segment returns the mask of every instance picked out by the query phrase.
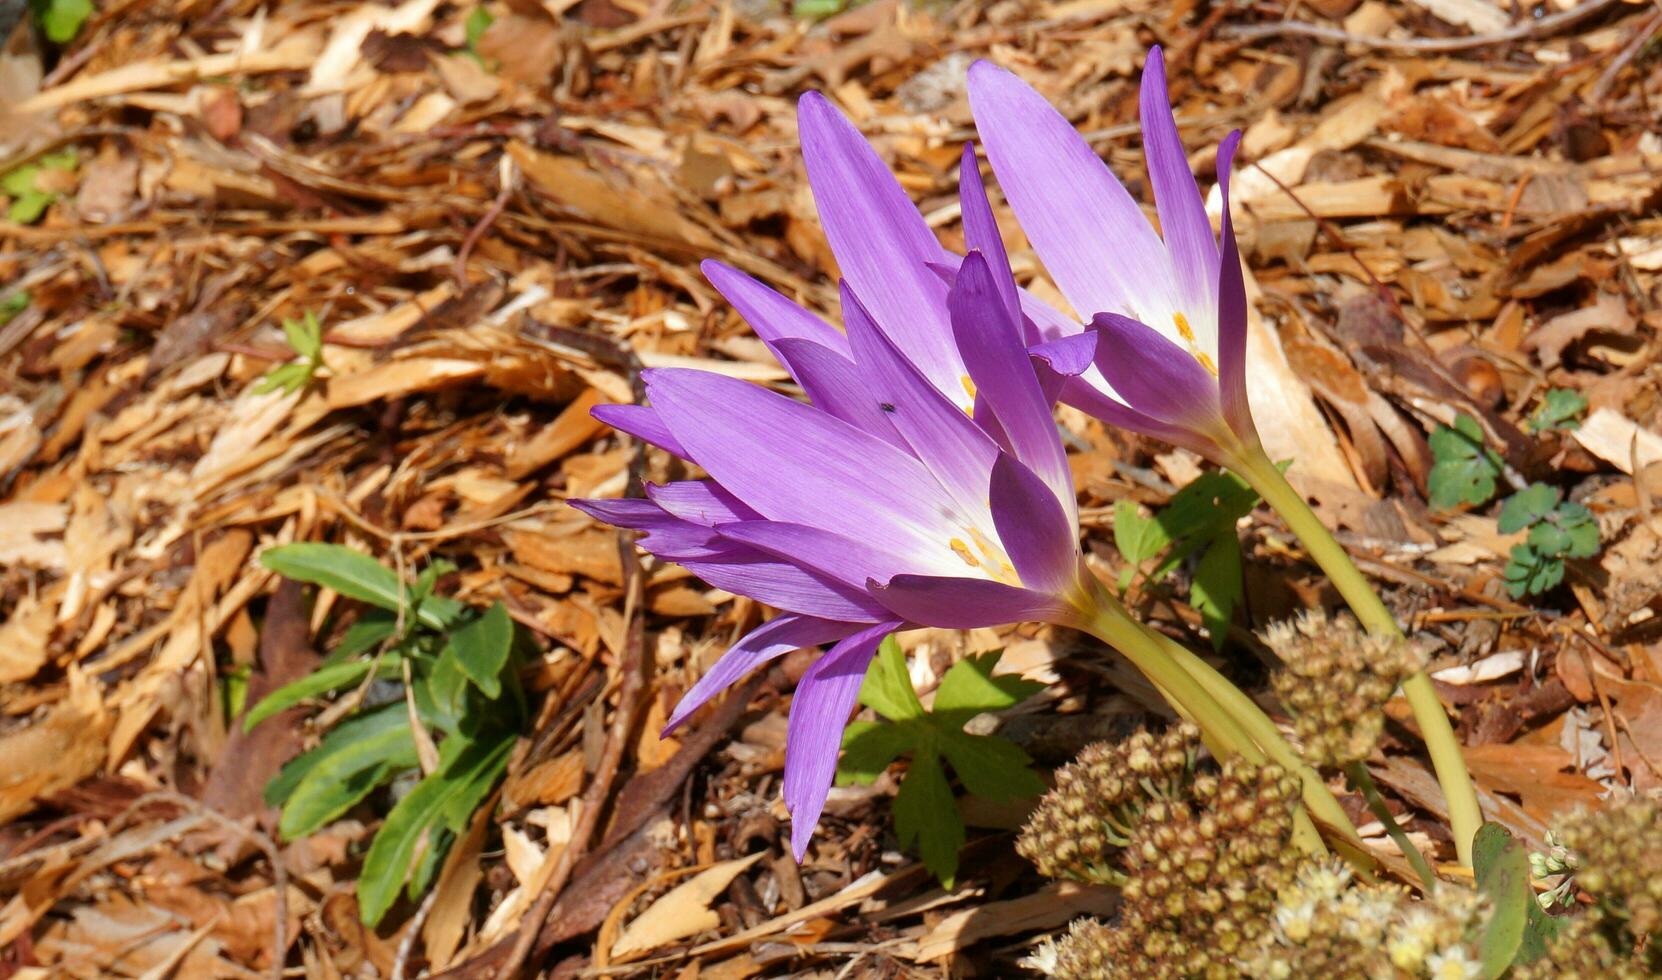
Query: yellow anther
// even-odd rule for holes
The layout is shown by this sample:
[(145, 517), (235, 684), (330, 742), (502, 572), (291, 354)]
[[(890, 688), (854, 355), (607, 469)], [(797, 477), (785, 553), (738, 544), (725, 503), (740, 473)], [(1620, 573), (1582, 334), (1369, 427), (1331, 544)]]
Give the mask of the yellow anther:
[(1195, 334), (1185, 315), (1179, 311), (1173, 314), (1176, 328), (1179, 334), (1192, 349), (1197, 343)]
[(949, 544), (954, 553), (971, 567), (980, 567), (980, 561), (971, 551), (967, 543), (956, 537), (950, 540)]
[(1196, 336), (1185, 315), (1180, 312), (1174, 312), (1173, 317), (1176, 328), (1180, 336), (1188, 346), (1191, 353), (1202, 366), (1211, 374), (1216, 377), (1219, 373), (1215, 363), (1210, 356), (1200, 349)]

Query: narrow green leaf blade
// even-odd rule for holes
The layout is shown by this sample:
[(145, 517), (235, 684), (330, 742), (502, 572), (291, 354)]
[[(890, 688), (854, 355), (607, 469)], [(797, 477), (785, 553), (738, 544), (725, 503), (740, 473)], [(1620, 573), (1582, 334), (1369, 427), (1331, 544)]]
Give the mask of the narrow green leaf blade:
[(452, 633), (450, 643), (456, 654), (460, 668), (474, 685), (489, 698), (494, 699), (501, 694), (501, 675), (508, 662), (513, 645), (513, 622), (506, 608), (500, 601), (490, 607), (482, 616)]
[(509, 738), (494, 742), (472, 742), (444, 767), (424, 779), (394, 807), (370, 846), (361, 871), (357, 887), (361, 922), (372, 927), (378, 924), (409, 877), (417, 857), (436, 844), (434, 837), (440, 829), (454, 829), (456, 814), (471, 811), (488, 792), (505, 765), (514, 740)]
[(1214, 538), (1197, 564), (1191, 586), (1191, 602), (1201, 614), (1214, 649), (1222, 649), (1235, 608), (1244, 597), (1243, 565), (1239, 542), (1232, 525), (1228, 533)]
[[(291, 579), (332, 589), (344, 596), (395, 612), (408, 596), (402, 592), (396, 574), (370, 556), (339, 545), (317, 542), (300, 542), (268, 549), (261, 553), (260, 560), (264, 566)], [(421, 605), (417, 616), (422, 625), (435, 629), (445, 629), (460, 610), (459, 604), (434, 598)]]
[(403, 704), (391, 704), (368, 715), (361, 726), (336, 728), (320, 745), (305, 756), (304, 773), (287, 796), (279, 824), (280, 836), (286, 841), (305, 836), (341, 815), (371, 790), (384, 777), (417, 764), (416, 749)]
[[(372, 661), (360, 659), (332, 664), (322, 667), (305, 677), (290, 683), (270, 693), (249, 711), (243, 722), (244, 732), (248, 731), (266, 719), (308, 698), (357, 683), (370, 672)], [(394, 666), (397, 658), (391, 658)]]

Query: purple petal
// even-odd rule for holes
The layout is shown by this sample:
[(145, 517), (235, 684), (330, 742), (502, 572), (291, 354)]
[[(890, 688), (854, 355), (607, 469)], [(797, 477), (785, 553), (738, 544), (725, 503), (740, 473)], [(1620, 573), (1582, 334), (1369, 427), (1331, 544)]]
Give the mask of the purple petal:
[(1116, 313), (1099, 313), (1092, 321), (1100, 336), (1096, 365), (1115, 392), (1134, 410), (1160, 421), (1194, 429), (1205, 429), (1219, 418), (1217, 381), (1196, 358), (1161, 333), (1139, 321)]
[(970, 67), (969, 79), (970, 100), (977, 127), (1004, 194), (1056, 284), (1082, 318), (1105, 310), (1169, 316), (1174, 307), (1171, 259), (1135, 201), (1072, 126), (1034, 90), (1011, 73), (983, 60)]
[(760, 338), (770, 344), (785, 338), (794, 338), (813, 342), (848, 357), (847, 341), (838, 330), (798, 304), (752, 277), (719, 261), (706, 259), (700, 267), (706, 278), (734, 307), (752, 327)]
[[(995, 271), (990, 278), (995, 291), (980, 298), (982, 302), (996, 297), (1011, 321), (1019, 321), (1020, 309), (1016, 283), (1009, 271), (1008, 257), (980, 175), (974, 143), (967, 143), (962, 154), (960, 170), (960, 194), (962, 222), (968, 249), (973, 253), (980, 252), (985, 258), (984, 267)], [(962, 338), (958, 343), (962, 354)], [(959, 276), (965, 270), (960, 265)]]
[[(845, 281), (842, 291), (844, 321), (866, 391), (912, 451), (969, 515), (985, 512), (986, 477), (999, 449), (963, 408), (936, 389), (892, 343)], [(968, 399), (970, 389), (960, 382), (960, 393)]]
[(1218, 289), (1218, 359), (1220, 394), (1223, 410), (1230, 426), (1239, 437), (1255, 443), (1257, 439), (1246, 388), (1245, 377), (1248, 313), (1241, 262), (1232, 226), (1228, 190), (1232, 161), (1242, 135), (1237, 131), (1224, 138), (1218, 149), (1217, 168), (1222, 206), (1222, 245)]
[[(1137, 432), (1173, 445), (1189, 449), (1213, 461), (1219, 461), (1218, 445), (1210, 437), (1183, 426), (1159, 420), (1135, 410), (1111, 397), (1088, 377), (1066, 378), (1052, 375), (1060, 389), (1060, 401), (1072, 406), (1112, 427)], [(1100, 372), (1092, 370), (1091, 374), (1100, 377)]]
[(708, 527), (716, 524), (757, 519), (760, 515), (712, 480), (687, 480), (658, 485), (646, 484), (645, 491), (648, 498), (671, 514), (684, 520)]
[(1001, 453), (992, 470), (990, 482), (991, 509), (999, 540), (1025, 587), (1035, 591), (1059, 596), (1074, 592), (1080, 571), (1080, 557), (1077, 526), (1073, 517), (1064, 510), (1051, 487), (1025, 466), (1009, 455)]
[(954, 335), (977, 392), (992, 409), (1014, 455), (1041, 477), (1072, 522), (1076, 509), (1071, 473), (1051, 410), (1052, 404), (1041, 387), (1022, 341), (1015, 315), (1014, 282), (1007, 269), (992, 265), (977, 251), (965, 258), (949, 298)]
[(678, 563), (707, 583), (735, 594), (748, 596), (766, 605), (796, 613), (828, 619), (858, 623), (867, 623), (885, 618), (884, 608), (863, 589), (854, 588), (791, 562), (736, 542), (724, 541), (725, 548), (707, 559), (675, 558)]
[(688, 458), (687, 454), (670, 433), (653, 407), (644, 405), (629, 405), (609, 404), (595, 406), (591, 411), (592, 417), (618, 430), (647, 443), (661, 448), (682, 459)]
[(881, 640), (901, 624), (890, 622), (870, 627), (841, 640), (834, 648), (814, 663), (799, 682), (788, 718), (783, 795), (792, 820), (791, 841), (793, 854), (800, 863), (815, 829), (834, 776), (843, 733), (866, 670)]
[(898, 617), (919, 625), (955, 629), (968, 629), (1034, 621), (1076, 626), (1080, 615), (1065, 602), (1051, 595), (984, 579), (906, 574), (894, 576), (886, 585), (874, 581), (868, 584), (871, 594)]
[(950, 258), (905, 192), (865, 139), (820, 93), (810, 91), (798, 102), (798, 119), (804, 159), (819, 215), (843, 277), (848, 280), (879, 322), (895, 331), (893, 341), (936, 387), (952, 396), (962, 369), (952, 345), (944, 309), (945, 287), (927, 265)]
[(715, 529), (719, 535), (862, 590), (870, 578), (885, 579), (913, 565), (905, 556), (897, 556), (883, 549), (880, 540), (869, 537), (858, 538), (797, 524), (765, 520), (724, 524)]
[(861, 430), (903, 450), (907, 447), (879, 407), (859, 369), (850, 357), (805, 340), (785, 339), (773, 345), (782, 359), (789, 359), (797, 371), (797, 377), (813, 405)]
[(863, 588), (863, 581), (851, 585), (784, 558), (724, 536), (712, 528), (677, 517), (652, 502), (635, 499), (569, 500), (574, 507), (612, 525), (646, 531), (639, 545), (658, 557), (675, 561), (711, 585), (789, 611), (822, 618), (870, 623), (884, 616), (884, 610)]
[(716, 533), (709, 527), (686, 521), (669, 513), (652, 501), (635, 498), (613, 498), (609, 499), (568, 499), (567, 503), (574, 508), (598, 520), (616, 527), (644, 531), (645, 535), (638, 543), (651, 553), (670, 560), (702, 559), (723, 554), (726, 547)]
[(943, 549), (942, 541), (955, 525), (941, 516), (954, 506), (922, 463), (885, 442), (809, 406), (751, 384), (712, 373), (685, 369), (657, 369), (643, 372), (651, 400), (677, 440), (716, 481), (764, 517), (836, 531), (885, 536), (897, 551), (931, 553)]
[(1183, 299), (1183, 308), (1190, 311), (1190, 318), (1210, 320), (1197, 315), (1214, 307), (1219, 255), (1199, 188), (1191, 172), (1170, 105), (1162, 50), (1156, 45), (1148, 54), (1140, 91), (1140, 113), (1146, 163), (1151, 178), (1162, 234)]
[(667, 736), (683, 723), (690, 715), (716, 695), (760, 665), (798, 648), (815, 646), (839, 640), (857, 630), (858, 626), (790, 614), (785, 614), (763, 624), (733, 644), (679, 701), (662, 731), (662, 736)]

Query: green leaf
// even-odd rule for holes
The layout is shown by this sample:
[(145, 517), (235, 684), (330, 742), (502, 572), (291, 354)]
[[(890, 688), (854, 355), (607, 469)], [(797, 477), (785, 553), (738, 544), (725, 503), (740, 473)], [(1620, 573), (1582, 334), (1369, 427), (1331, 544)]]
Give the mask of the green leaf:
[(843, 753), (838, 766), (837, 785), (869, 785), (903, 754), (914, 749), (920, 740), (916, 721), (893, 723), (858, 720), (849, 724), (844, 732), (842, 744)]
[(1479, 944), (1479, 954), (1485, 980), (1497, 979), (1513, 964), (1522, 944), (1532, 908), (1538, 908), (1530, 884), (1530, 871), (1526, 849), (1501, 825), (1492, 822), (1482, 825), (1473, 841), (1473, 863), (1477, 887), (1490, 901), (1493, 911)]
[(981, 713), (1004, 710), (1039, 692), (1045, 685), (1012, 674), (996, 675), (992, 673), (1003, 651), (994, 651), (983, 655), (969, 657), (956, 663), (947, 671), (936, 692), (930, 717), (940, 728), (959, 729), (972, 718)]
[(71, 42), (95, 10), (90, 0), (33, 0), (32, 5), (41, 28), (51, 42), (61, 45)]
[(1464, 504), (1478, 506), (1492, 498), (1496, 489), (1496, 478), (1501, 471), (1500, 457), (1484, 445), (1482, 428), (1469, 415), (1457, 415), (1454, 427), (1440, 426), (1430, 436), (1430, 445), (1435, 462), (1428, 477), (1430, 503), (1434, 509), (1449, 510)]
[(1554, 523), (1544, 521), (1531, 528), (1527, 540), (1528, 545), (1537, 553), (1543, 555), (1556, 556), (1564, 554), (1571, 545), (1570, 534)]
[(900, 721), (924, 716), (924, 709), (912, 685), (904, 654), (893, 637), (889, 636), (882, 641), (862, 683), (859, 695), (859, 702), (892, 721)]
[(1580, 427), (1579, 417), (1588, 407), (1587, 399), (1572, 389), (1555, 388), (1547, 391), (1527, 422), (1527, 426), (1533, 431), (1538, 432), (1555, 429), (1562, 430), (1574, 430)]
[(1258, 501), (1258, 495), (1238, 477), (1223, 470), (1210, 470), (1197, 477), (1175, 495), (1172, 501), (1154, 518), (1172, 541), (1195, 536), (1210, 539), (1226, 528), (1232, 533), (1237, 522), (1251, 511)]
[(253, 389), (253, 394), (264, 394), (279, 390), (291, 394), (309, 384), (314, 374), (312, 365), (304, 362), (289, 362), (277, 366), (263, 376)]
[(1191, 586), (1191, 604), (1200, 612), (1214, 649), (1221, 649), (1226, 638), (1235, 607), (1244, 597), (1243, 565), (1239, 542), (1231, 524), (1229, 534), (1215, 537), (1196, 566)]
[(1497, 521), (1498, 530), (1504, 534), (1514, 533), (1545, 519), (1553, 512), (1562, 496), (1560, 490), (1543, 483), (1537, 482), (1509, 496), (1503, 503)]
[(937, 744), (968, 791), (974, 795), (995, 801), (1036, 797), (1044, 793), (1047, 785), (1030, 767), (1031, 757), (1019, 746), (1003, 737), (971, 735), (962, 731), (942, 731)]
[[(367, 714), (362, 725), (336, 727), (317, 748), (295, 762), (305, 761), (304, 771), (287, 795), (279, 823), (279, 833), (285, 841), (305, 836), (340, 816), (386, 778), (418, 764), (416, 749), (404, 704), (396, 702)], [(268, 798), (275, 792), (268, 786)]]
[(460, 667), (470, 681), (487, 697), (494, 699), (501, 694), (501, 675), (509, 660), (514, 638), (513, 622), (505, 606), (499, 601), (491, 606), (481, 617), (451, 633), (450, 648), (454, 650)]
[(1127, 589), (1141, 564), (1155, 557), (1171, 543), (1171, 538), (1157, 518), (1142, 516), (1137, 505), (1130, 500), (1122, 499), (1115, 504), (1114, 537), (1115, 545), (1129, 567), (1121, 573), (1120, 591)]
[(1527, 543), (1512, 547), (1508, 562), (1503, 571), (1503, 577), (1508, 593), (1514, 598), (1520, 598), (1526, 595), (1539, 595), (1557, 586), (1564, 577), (1565, 567), (1561, 558), (1540, 554)]
[(1550, 944), (1571, 920), (1569, 916), (1550, 916), (1542, 909), (1538, 901), (1531, 901), (1525, 931), (1514, 963), (1531, 963), (1545, 956)]
[(31, 294), (26, 290), (17, 290), (0, 298), (0, 326), (3, 326), (18, 314), (27, 309), (31, 301)]
[(395, 635), (397, 623), (395, 615), (379, 608), (367, 611), (346, 630), (340, 641), (328, 655), (332, 662), (344, 660), (372, 650)]
[[(369, 556), (340, 545), (315, 542), (300, 542), (268, 549), (261, 553), (260, 560), (265, 567), (292, 579), (332, 589), (344, 596), (396, 612), (403, 597), (396, 574)], [(447, 628), (464, 608), (454, 600), (434, 597), (415, 612), (422, 625), (441, 630)]]
[(1568, 557), (1577, 558), (1591, 557), (1600, 551), (1600, 539), (1597, 524), (1589, 522), (1570, 525), (1564, 528), (1569, 543), (1562, 552)]
[(378, 924), (406, 882), (418, 857), (425, 863), (428, 850), (443, 850), (437, 838), (441, 830), (458, 831), (504, 771), (514, 740), (510, 737), (493, 742), (476, 742), (465, 745), (437, 771), (420, 781), (390, 812), (367, 852), (357, 885), (361, 922), (372, 927)]
[(32, 224), (40, 219), (53, 201), (57, 198), (56, 194), (30, 190), (15, 197), (8, 209), (8, 220), (18, 224)]
[(300, 320), (284, 319), (281, 325), (291, 349), (306, 361), (315, 362), (322, 354), (322, 327), (312, 312), (306, 311)]
[[(259, 701), (243, 720), (243, 729), (246, 733), (268, 718), (304, 700), (327, 692), (359, 683), (370, 672), (373, 662), (367, 659), (357, 659), (329, 664), (298, 680), (292, 682), (272, 692)], [(382, 667), (396, 669), (399, 660), (395, 654), (382, 659)]]
[(468, 49), (476, 54), (478, 42), (495, 20), (494, 16), (481, 4), (475, 7), (469, 14), (465, 22), (465, 42)]
[(897, 793), (894, 804), (896, 832), (902, 846), (918, 849), (925, 865), (948, 889), (953, 887), (958, 864), (958, 851), (965, 841), (965, 828), (943, 770), (933, 753), (915, 757)]

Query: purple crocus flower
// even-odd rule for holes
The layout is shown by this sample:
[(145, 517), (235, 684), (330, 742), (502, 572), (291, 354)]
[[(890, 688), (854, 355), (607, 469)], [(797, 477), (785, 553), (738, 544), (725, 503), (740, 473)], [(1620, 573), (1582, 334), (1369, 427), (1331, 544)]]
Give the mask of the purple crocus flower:
[[(682, 564), (707, 582), (784, 611), (734, 644), (674, 709), (670, 730), (726, 686), (773, 658), (799, 647), (833, 644), (800, 681), (788, 722), (784, 795), (792, 820), (792, 850), (801, 858), (832, 782), (843, 729), (875, 647), (891, 632), (921, 626), (969, 628), (1035, 620), (1077, 624), (1087, 616), (1093, 602), (1079, 547), (1076, 505), (1062, 444), (1025, 348), (1015, 283), (1000, 251), (995, 261), (976, 252), (954, 264), (950, 289), (938, 276), (928, 280), (940, 295), (940, 337), (887, 328), (897, 294), (867, 299), (845, 281), (842, 292), (846, 336), (747, 276), (709, 262), (705, 273), (747, 318), (807, 393), (811, 404), (711, 372), (671, 368), (642, 372), (649, 405), (596, 408), (596, 417), (701, 466), (710, 478), (648, 487), (648, 499), (570, 501), (601, 521), (646, 532), (640, 543), (649, 553)], [(935, 386), (937, 377), (956, 385), (956, 399)]]
[(993, 169), (1021, 225), (1062, 294), (1093, 329), (1082, 336), (1071, 330), (1035, 351), (1059, 376), (1061, 399), (1111, 424), (1140, 431), (1225, 463), (1258, 450), (1245, 387), (1246, 299), (1228, 207), (1228, 178), (1240, 133), (1231, 133), (1217, 149), (1217, 170), (1223, 202), (1221, 248), (1211, 229), (1201, 194), (1189, 167), (1168, 100), (1163, 56), (1158, 46), (1150, 51), (1140, 86), (1140, 113), (1144, 148), (1163, 239), (1103, 161), (1057, 110), (1014, 74), (984, 61), (971, 66), (969, 80), (970, 105)]

